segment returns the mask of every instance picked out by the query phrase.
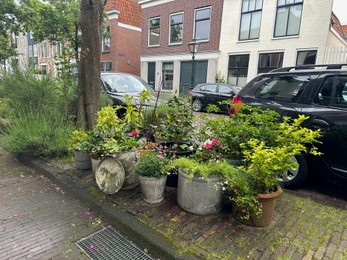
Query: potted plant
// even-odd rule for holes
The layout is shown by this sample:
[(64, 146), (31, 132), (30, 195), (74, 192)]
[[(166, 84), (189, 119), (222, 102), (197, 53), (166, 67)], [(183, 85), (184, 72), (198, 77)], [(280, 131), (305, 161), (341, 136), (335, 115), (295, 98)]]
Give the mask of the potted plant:
[(157, 203), (161, 202), (164, 198), (164, 192), (165, 184), (168, 172), (170, 169), (170, 161), (165, 157), (161, 155), (154, 151), (147, 151), (140, 156), (138, 161), (133, 170), (139, 175), (139, 180), (144, 200), (149, 203)]
[(243, 147), (244, 165), (238, 167), (238, 171), (233, 173), (225, 172), (224, 178), (229, 187), (232, 191), (233, 213), (236, 218), (244, 223), (256, 226), (265, 226), (271, 223), (275, 205), (276, 198), (282, 193), (282, 188), (278, 185), (279, 177), (279, 173), (283, 172), (298, 166), (296, 162), (292, 160), (293, 156), (304, 153), (309, 154), (318, 155), (319, 153), (313, 144), (317, 142), (320, 135), (320, 130), (311, 130), (300, 125), (308, 118), (300, 114), (299, 118), (293, 119), (286, 117), (280, 122), (274, 130), (277, 134), (272, 146), (267, 145), (264, 141), (256, 139), (252, 139), (240, 146)]
[(179, 206), (186, 211), (198, 215), (205, 215), (215, 213), (221, 210), (223, 203), (223, 193), (222, 176), (226, 175), (226, 171), (229, 175), (238, 170), (226, 162), (221, 160), (221, 153), (220, 153), (222, 145), (216, 138), (205, 142), (198, 148), (196, 153), (189, 158), (185, 157), (181, 157), (173, 161), (173, 165), (178, 167), (178, 176), (177, 201)]
[(90, 143), (90, 137), (88, 133), (82, 130), (74, 130), (71, 134), (71, 136), (69, 140), (69, 149), (73, 151), (74, 156), (75, 160), (75, 167), (78, 169), (90, 169), (91, 167), (91, 160), (89, 154), (91, 144)]

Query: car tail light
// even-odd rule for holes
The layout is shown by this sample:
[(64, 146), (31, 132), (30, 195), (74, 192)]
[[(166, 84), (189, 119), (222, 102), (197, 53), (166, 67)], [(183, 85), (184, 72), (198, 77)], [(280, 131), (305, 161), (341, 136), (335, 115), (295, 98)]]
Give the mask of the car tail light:
[(232, 104), (230, 111), (230, 116), (233, 115), (235, 115), (240, 109), (240, 107), (243, 103), (242, 99), (240, 98), (242, 97), (235, 95), (237, 96), (234, 96)]
[(192, 95), (192, 91), (190, 91), (189, 90), (188, 95)]

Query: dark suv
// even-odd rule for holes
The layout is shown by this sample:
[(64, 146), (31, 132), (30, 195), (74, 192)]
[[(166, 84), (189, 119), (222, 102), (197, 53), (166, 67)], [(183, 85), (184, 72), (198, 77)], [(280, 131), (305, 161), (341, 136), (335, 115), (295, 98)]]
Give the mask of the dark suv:
[(288, 67), (276, 69), (268, 73), (259, 75), (249, 82), (234, 98), (233, 103), (245, 103), (254, 106), (259, 106), (274, 109), (279, 112), (281, 116), (286, 116), (297, 117), (300, 113), (309, 116), (304, 126), (314, 129), (321, 129), (323, 136), (321, 140), (323, 143), (318, 145), (319, 151), (324, 154), (317, 158), (313, 158), (301, 156), (296, 156), (295, 160), (299, 163), (299, 168), (294, 170), (289, 171), (281, 176), (281, 181), (284, 186), (290, 188), (296, 188), (304, 182), (311, 166), (322, 163), (328, 170), (340, 176), (347, 177), (347, 64), (335, 64), (333, 65), (312, 65), (296, 67)]

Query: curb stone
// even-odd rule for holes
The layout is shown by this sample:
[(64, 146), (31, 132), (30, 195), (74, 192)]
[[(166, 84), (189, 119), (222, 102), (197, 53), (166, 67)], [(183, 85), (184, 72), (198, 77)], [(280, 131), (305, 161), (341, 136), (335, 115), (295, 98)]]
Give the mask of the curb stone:
[(20, 162), (36, 170), (44, 175), (62, 188), (66, 192), (70, 194), (77, 199), (83, 204), (88, 207), (98, 216), (107, 221), (129, 239), (141, 247), (146, 249), (155, 257), (167, 260), (174, 259), (185, 259), (190, 260), (201, 259), (201, 256), (192, 254), (188, 252), (184, 252), (184, 248), (174, 245), (171, 241), (142, 222), (138, 220), (135, 216), (124, 210), (114, 207), (109, 204), (99, 200), (94, 196), (90, 194), (87, 190), (80, 188), (70, 176), (63, 174), (66, 171), (52, 164), (41, 158), (31, 158), (22, 154), (17, 157)]

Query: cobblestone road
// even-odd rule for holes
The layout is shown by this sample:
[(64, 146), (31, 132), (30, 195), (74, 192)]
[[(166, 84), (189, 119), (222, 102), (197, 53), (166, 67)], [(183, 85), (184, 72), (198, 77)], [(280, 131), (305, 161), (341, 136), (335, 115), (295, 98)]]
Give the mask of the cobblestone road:
[(30, 169), (19, 164), (12, 158), (4, 152), (0, 150), (0, 259), (88, 259), (79, 250), (75, 244), (79, 239), (88, 235), (101, 228), (100, 220), (96, 219), (87, 209), (83, 207), (76, 201), (61, 191), (59, 187), (55, 185), (41, 175), (37, 174)]

